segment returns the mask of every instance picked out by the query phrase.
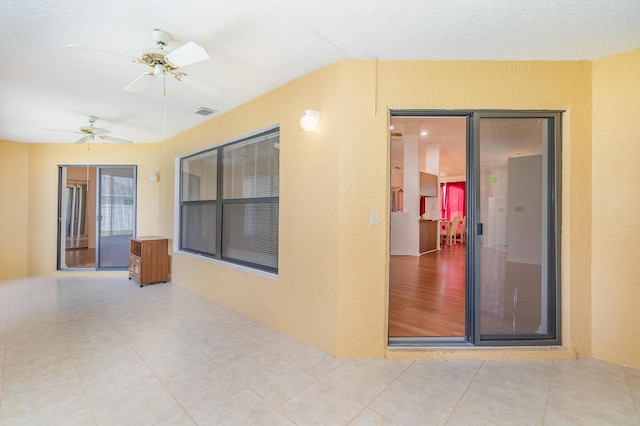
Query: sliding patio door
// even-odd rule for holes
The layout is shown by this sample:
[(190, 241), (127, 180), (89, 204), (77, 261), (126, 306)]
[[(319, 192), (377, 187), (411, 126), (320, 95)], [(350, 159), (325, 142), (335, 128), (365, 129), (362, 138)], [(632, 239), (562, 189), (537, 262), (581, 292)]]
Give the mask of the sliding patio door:
[[(466, 177), (466, 243), (441, 245), (439, 249), (425, 253), (398, 253), (394, 238), (403, 243), (418, 232), (403, 233), (396, 216), (395, 205), (391, 204), (390, 259), (389, 345), (396, 346), (478, 345), (483, 346), (529, 345), (556, 345), (560, 343), (560, 287), (561, 113), (553, 111), (450, 111), (391, 110), (390, 116), (394, 131), (390, 134), (391, 159), (403, 158), (405, 164), (412, 162), (416, 165), (413, 172), (404, 167), (404, 180), (395, 180), (391, 170), (391, 189), (406, 182), (418, 184), (418, 165), (422, 159), (438, 164), (433, 172), (439, 180), (453, 182), (453, 177)], [(432, 136), (431, 151), (415, 149), (415, 156), (407, 155), (405, 142), (403, 156), (393, 152), (407, 135), (417, 135), (418, 125), (413, 129), (406, 126), (415, 122), (426, 130), (422, 134)], [(453, 131), (438, 132), (433, 123), (444, 122), (444, 117), (464, 124), (466, 156), (451, 148)], [(418, 205), (418, 191), (410, 196), (405, 184), (404, 206)], [(415, 209), (400, 213), (417, 228), (419, 215)], [(454, 326), (463, 321), (457, 314), (464, 303), (464, 333)], [(464, 262), (451, 262), (455, 253), (464, 254)], [(449, 327), (443, 332), (430, 332), (442, 323)], [(464, 287), (464, 302), (460, 303), (451, 295), (459, 295)], [(437, 198), (430, 201), (432, 206), (441, 205), (442, 191)], [(464, 173), (449, 163), (464, 162)]]
[(475, 222), (470, 229), (475, 236), (470, 242), (474, 268), (471, 285), (474, 294), (471, 307), (473, 312), (470, 337), (475, 344), (552, 344), (560, 342), (557, 324), (559, 313), (558, 287), (559, 265), (558, 259), (560, 210), (556, 203), (560, 198), (559, 172), (560, 158), (560, 113), (476, 113), (473, 120), (475, 140), (471, 152), (475, 167), (473, 186), (475, 195), (472, 200)]
[(128, 258), (130, 247), (130, 240), (135, 234), (136, 220), (136, 166), (103, 166), (97, 168), (98, 180), (98, 201), (96, 258), (96, 269), (122, 269), (128, 267)]

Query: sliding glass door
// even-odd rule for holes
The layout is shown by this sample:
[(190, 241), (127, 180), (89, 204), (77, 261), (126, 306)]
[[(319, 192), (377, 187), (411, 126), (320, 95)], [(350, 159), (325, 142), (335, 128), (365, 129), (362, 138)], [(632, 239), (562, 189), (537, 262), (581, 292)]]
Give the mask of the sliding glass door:
[(97, 245), (97, 269), (120, 269), (128, 267), (128, 259), (130, 240), (135, 234), (136, 201), (136, 166), (105, 167), (98, 167), (98, 188)]
[(560, 113), (503, 113), (474, 113), (474, 134), (476, 142), (472, 147), (475, 169), (473, 206), (475, 222), (471, 229), (475, 237), (470, 241), (475, 268), (471, 276), (475, 296), (470, 309), (474, 311), (470, 338), (477, 344), (539, 344), (545, 341), (550, 344), (559, 342), (558, 268), (560, 208), (556, 203), (560, 198), (559, 172), (560, 156)]
[[(403, 189), (405, 211), (399, 211), (396, 204), (391, 203), (389, 302), (389, 344), (393, 346), (448, 345), (554, 345), (560, 343), (560, 300), (559, 296), (561, 168), (561, 113), (552, 111), (440, 111), (400, 110), (391, 112), (390, 150), (391, 190)], [(453, 182), (466, 188), (466, 206), (455, 213), (465, 225), (458, 227), (459, 238), (440, 238), (450, 224), (443, 202), (447, 186)], [(400, 250), (415, 237), (423, 223), (435, 223), (439, 236), (434, 250), (420, 250), (414, 241), (413, 250)], [(419, 210), (422, 195), (419, 176), (423, 171), (434, 174), (442, 189), (433, 198), (425, 197), (425, 208)], [(400, 218), (413, 226), (406, 233)], [(414, 154), (406, 152), (412, 141), (415, 145)], [(460, 139), (461, 148), (451, 142)], [(418, 149), (423, 138), (425, 149)]]

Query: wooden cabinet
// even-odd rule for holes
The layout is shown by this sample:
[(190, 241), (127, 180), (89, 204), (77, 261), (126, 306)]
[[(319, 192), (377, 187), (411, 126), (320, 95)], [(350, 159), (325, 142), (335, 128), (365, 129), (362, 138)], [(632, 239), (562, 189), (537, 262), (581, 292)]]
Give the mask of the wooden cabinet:
[(161, 282), (166, 282), (168, 275), (168, 241), (166, 238), (152, 237), (139, 237), (130, 239), (129, 270), (129, 279), (133, 279), (140, 284), (141, 288), (145, 284)]
[(438, 238), (437, 234), (438, 230), (438, 221), (426, 220), (420, 220), (419, 247), (420, 253), (425, 253), (433, 251), (438, 248)]
[(437, 197), (438, 195), (438, 176), (428, 173), (420, 172), (420, 196)]

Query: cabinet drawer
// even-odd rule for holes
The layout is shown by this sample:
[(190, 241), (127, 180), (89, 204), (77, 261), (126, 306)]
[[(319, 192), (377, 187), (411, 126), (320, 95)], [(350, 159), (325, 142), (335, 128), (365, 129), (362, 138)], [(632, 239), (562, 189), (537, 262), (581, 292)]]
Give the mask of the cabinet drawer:
[(129, 258), (129, 273), (133, 275), (138, 276), (140, 275), (140, 258), (134, 255), (130, 255)]

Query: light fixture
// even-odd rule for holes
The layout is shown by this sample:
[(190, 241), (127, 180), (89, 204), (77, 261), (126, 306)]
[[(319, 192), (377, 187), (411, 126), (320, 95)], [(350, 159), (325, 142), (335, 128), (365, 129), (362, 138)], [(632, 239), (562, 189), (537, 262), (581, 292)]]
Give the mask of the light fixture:
[(421, 134), (423, 136), (427, 136), (427, 131), (422, 131)]
[(311, 132), (311, 131), (315, 130), (320, 120), (320, 111), (308, 109), (304, 111), (304, 114), (300, 120), (300, 125), (303, 130), (307, 132)]
[(154, 66), (154, 75), (157, 77), (164, 77), (165, 75), (165, 69), (164, 65), (160, 62), (156, 62)]
[(159, 176), (158, 172), (150, 172), (148, 176), (148, 180), (151, 182), (157, 182), (159, 178)]

